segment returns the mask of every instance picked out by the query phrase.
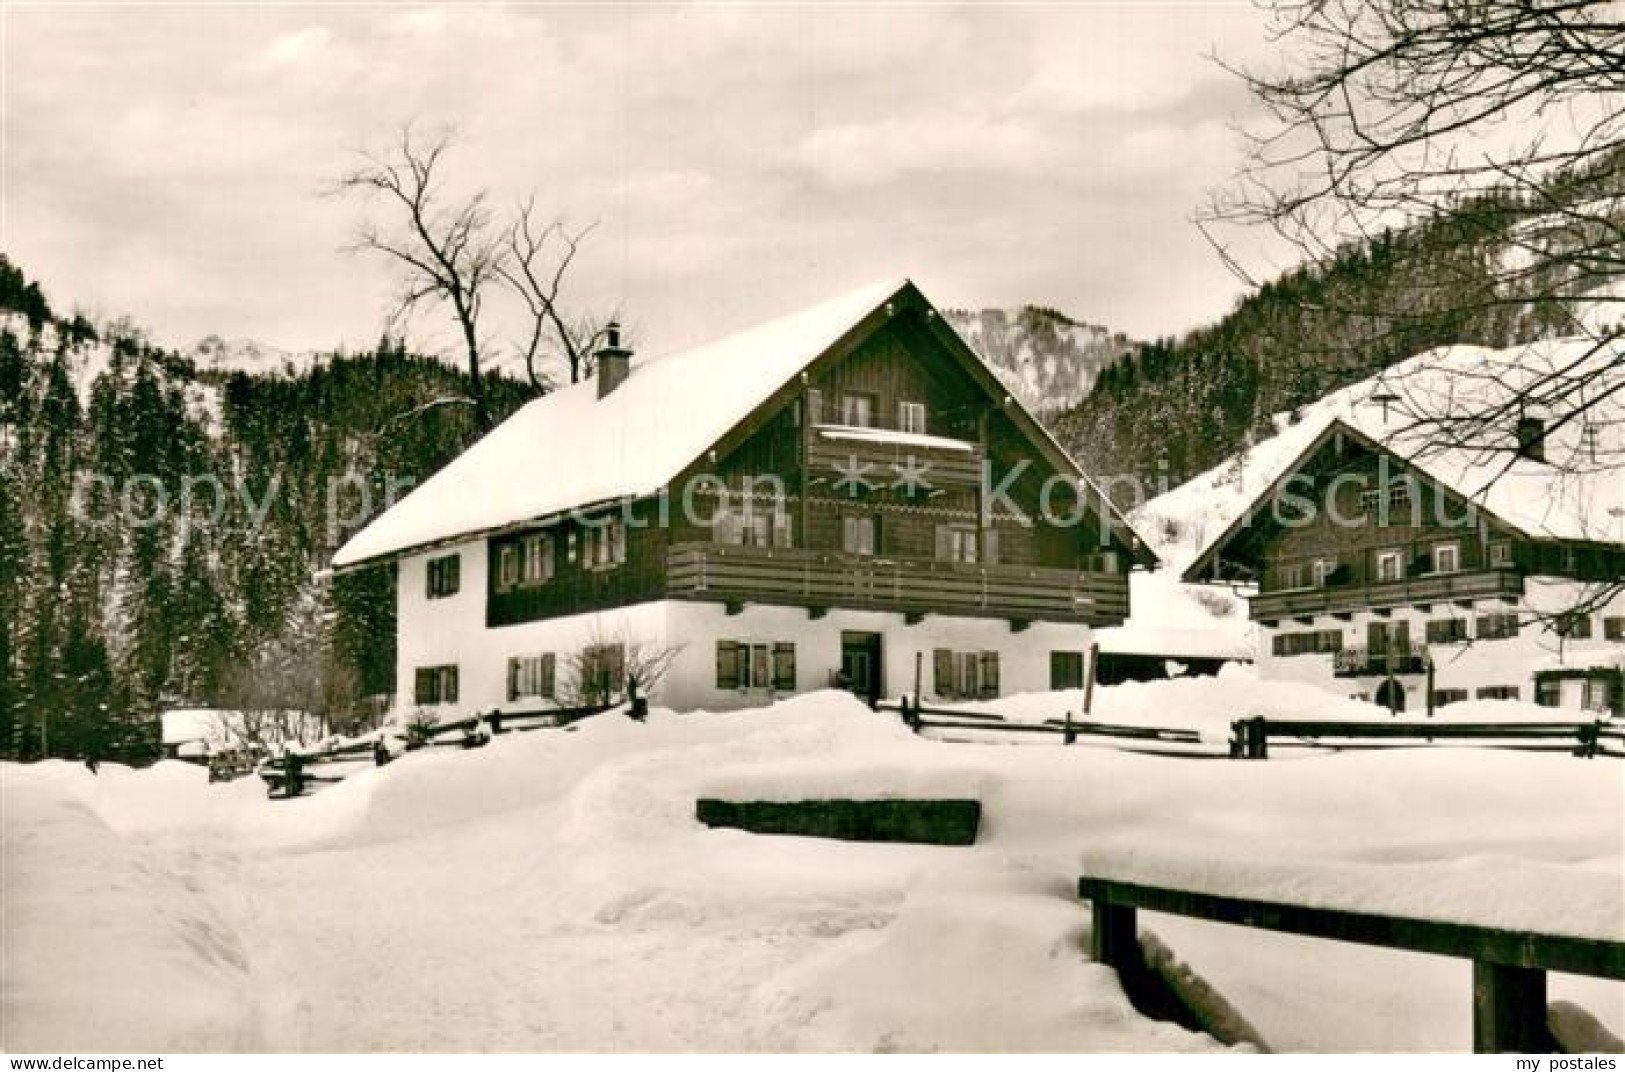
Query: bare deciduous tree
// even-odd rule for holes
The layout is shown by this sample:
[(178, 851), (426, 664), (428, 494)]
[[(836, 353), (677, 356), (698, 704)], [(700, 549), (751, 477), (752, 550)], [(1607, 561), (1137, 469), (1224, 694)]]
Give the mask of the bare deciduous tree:
[(478, 191), (459, 203), (447, 203), (441, 167), (453, 139), (449, 131), (421, 139), (410, 125), (404, 126), (391, 156), (368, 156), (363, 164), (340, 180), (340, 189), (368, 194), (402, 217), (402, 225), (388, 229), (370, 221), (361, 227), (354, 248), (381, 254), (395, 262), (403, 277), (395, 315), (403, 319), (424, 303), (441, 303), (450, 308), (458, 329), (469, 376), (469, 398), (441, 400), (471, 405), (477, 426), (483, 430), (492, 424), (483, 381), (481, 322), (490, 285), (498, 279), (505, 252), (488, 209), (486, 191)]
[(497, 270), (519, 298), (528, 314), (526, 337), (518, 348), (530, 384), (539, 391), (548, 387), (546, 374), (537, 365), (546, 354), (550, 340), (568, 372), (569, 382), (575, 383), (592, 373), (592, 357), (603, 326), (589, 318), (572, 318), (561, 306), (562, 287), (581, 244), (596, 223), (572, 232), (558, 219), (543, 226), (536, 222), (534, 196), (520, 202), (506, 236), (505, 255)]
[(455, 137), (448, 131), (421, 138), (408, 123), (388, 156), (366, 155), (362, 165), (340, 179), (339, 190), (361, 194), (381, 204), (396, 224), (386, 227), (370, 221), (359, 229), (354, 249), (384, 255), (400, 271), (402, 286), (393, 316), (400, 321), (424, 304), (445, 305), (455, 322), (470, 383), (468, 397), (437, 399), (425, 406), (470, 405), (481, 431), (493, 423), (484, 383), (494, 356), (485, 333), (485, 317), (499, 292), (511, 291), (525, 312), (525, 339), (516, 347), (531, 388), (541, 394), (553, 384), (544, 362), (556, 356), (574, 383), (588, 374), (601, 326), (590, 318), (571, 316), (564, 307), (562, 291), (577, 254), (592, 225), (571, 232), (561, 220), (540, 224), (533, 194), (520, 201), (510, 222), (504, 223), (490, 209), (488, 192), (480, 188), (458, 201), (446, 192), (445, 165)]

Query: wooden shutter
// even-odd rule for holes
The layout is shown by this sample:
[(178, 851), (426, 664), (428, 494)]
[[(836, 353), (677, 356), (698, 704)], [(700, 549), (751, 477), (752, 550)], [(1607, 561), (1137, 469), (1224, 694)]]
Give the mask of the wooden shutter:
[(458, 667), (454, 665), (443, 668), (444, 682), (441, 699), (445, 702), (457, 702), (459, 692), (459, 674)]
[(999, 694), (1000, 686), (999, 663), (999, 653), (995, 651), (981, 652), (980, 661), (980, 672), (979, 676), (980, 694), (982, 698), (996, 698)]
[(795, 691), (797, 684), (795, 653), (795, 644), (788, 642), (778, 642), (773, 645), (773, 668), (774, 688), (778, 691), (791, 692)]
[(982, 531), (981, 536), (983, 545), (980, 549), (981, 553), (981, 561), (988, 564), (997, 564), (999, 560), (999, 533), (997, 529), (990, 526)]
[(732, 641), (721, 640), (717, 642), (716, 657), (716, 684), (719, 689), (737, 689), (739, 685), (739, 645)]
[(939, 697), (951, 697), (955, 696), (954, 681), (954, 661), (953, 652), (948, 649), (935, 649), (933, 653), (933, 690)]
[(446, 594), (454, 594), (460, 590), (460, 555), (450, 557), (447, 561), (448, 576)]
[(520, 697), (519, 682), (521, 660), (516, 657), (509, 657), (507, 667), (507, 697), (510, 702)]
[(414, 680), (414, 702), (418, 704), (433, 703), (434, 675), (433, 669), (415, 669)]

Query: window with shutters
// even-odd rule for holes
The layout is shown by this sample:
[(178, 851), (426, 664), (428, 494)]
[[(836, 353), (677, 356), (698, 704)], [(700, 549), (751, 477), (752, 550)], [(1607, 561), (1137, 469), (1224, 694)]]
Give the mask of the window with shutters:
[(554, 575), (553, 539), (550, 535), (536, 534), (525, 537), (522, 543), (522, 580), (525, 585), (539, 585), (551, 580)]
[(1476, 621), (1475, 635), (1478, 640), (1495, 640), (1516, 637), (1519, 633), (1519, 619), (1515, 612), (1480, 615)]
[(1440, 708), (1453, 703), (1465, 701), (1470, 698), (1468, 690), (1463, 688), (1443, 688), (1433, 690), (1432, 697), (1433, 708)]
[(1613, 711), (1617, 705), (1616, 692), (1618, 685), (1616, 680), (1600, 677), (1589, 677), (1582, 680), (1581, 706), (1586, 711), (1605, 715)]
[(978, 561), (977, 531), (974, 527), (959, 525), (937, 525), (935, 532), (936, 559), (944, 561), (974, 564)]
[(950, 699), (970, 699), (991, 698), (999, 696), (999, 653), (992, 651), (956, 651), (938, 648), (934, 653), (934, 692), (940, 697)]
[(499, 547), (497, 554), (497, 574), (498, 590), (505, 591), (512, 589), (518, 582), (520, 574), (519, 549), (511, 544), (505, 544)]
[(1336, 559), (1316, 558), (1311, 565), (1311, 582), (1314, 588), (1323, 588), (1327, 586), (1328, 580), (1337, 566)]
[(452, 555), (431, 559), (427, 565), (427, 595), (430, 599), (446, 597), (457, 593), (460, 586), (460, 555)]
[(843, 393), (840, 402), (840, 424), (852, 427), (872, 427), (874, 423), (875, 405), (875, 395), (857, 392)]
[(1459, 544), (1455, 542), (1434, 544), (1432, 551), (1432, 572), (1439, 574), (1446, 574), (1458, 572), (1460, 567), (1460, 551)]
[(414, 671), (414, 702), (420, 705), (427, 705), (456, 702), (458, 698), (458, 668), (455, 664), (442, 666), (419, 668)]
[(1388, 582), (1401, 580), (1404, 576), (1404, 565), (1401, 551), (1397, 549), (1382, 550), (1376, 554), (1376, 577), (1379, 582)]
[(869, 515), (847, 515), (842, 518), (842, 550), (847, 553), (861, 555), (873, 555), (877, 553), (878, 533), (877, 519)]
[(1467, 622), (1465, 618), (1432, 619), (1426, 623), (1426, 635), (1428, 644), (1447, 644), (1465, 642), (1468, 638)]
[(1562, 700), (1562, 683), (1560, 678), (1537, 678), (1535, 689), (1535, 701), (1537, 705), (1548, 707), (1560, 707)]
[(1625, 641), (1625, 616), (1610, 616), (1603, 619), (1605, 639), (1612, 641)]
[(899, 410), (898, 421), (898, 430), (905, 433), (918, 434), (925, 434), (927, 430), (926, 425), (926, 408), (923, 403), (912, 401), (900, 401), (898, 405)]
[(1516, 700), (1520, 698), (1520, 689), (1516, 686), (1487, 686), (1476, 689), (1476, 698), (1480, 699), (1501, 700)]
[(747, 510), (731, 504), (719, 507), (712, 521), (712, 537), (714, 543), (737, 546), (788, 548), (793, 546), (790, 514), (786, 510), (767, 502), (747, 503)]
[(796, 670), (795, 645), (790, 642), (756, 642), (737, 640), (718, 640), (716, 651), (716, 683), (718, 689), (794, 692), (796, 688)]
[(626, 526), (620, 518), (610, 518), (593, 522), (587, 532), (587, 556), (586, 565), (591, 569), (609, 569), (623, 564), (626, 559)]
[(556, 693), (555, 682), (556, 660), (553, 652), (538, 655), (509, 658), (508, 667), (508, 699), (513, 700), (534, 697), (553, 699)]

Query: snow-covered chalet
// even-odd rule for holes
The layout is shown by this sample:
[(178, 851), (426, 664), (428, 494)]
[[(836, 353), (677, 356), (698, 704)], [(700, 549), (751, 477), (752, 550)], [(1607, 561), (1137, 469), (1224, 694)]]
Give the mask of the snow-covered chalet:
[(1568, 339), (1496, 351), (1462, 346), (1421, 355), (1329, 398), (1260, 449), (1271, 457), (1257, 492), (1192, 561), (1184, 579), (1253, 585), (1249, 612), (1262, 631), (1258, 660), (1261, 676), (1306, 681), (1414, 714), (1464, 699), (1514, 699), (1617, 716), (1625, 705), (1625, 344)]
[(391, 562), (397, 587), (397, 707), (443, 714), (543, 705), (582, 695), (585, 680), (619, 694), (633, 674), (653, 701), (680, 709), (728, 709), (836, 684), (871, 700), (921, 687), (926, 696), (958, 699), (1079, 685), (1094, 627), (1119, 624), (1128, 614), (1130, 568), (1155, 559), (1066, 454), (911, 282), (861, 291), (697, 348), (648, 359), (633, 356), (614, 333), (597, 356), (595, 377), (532, 401), (349, 540), (334, 557), (337, 570)]

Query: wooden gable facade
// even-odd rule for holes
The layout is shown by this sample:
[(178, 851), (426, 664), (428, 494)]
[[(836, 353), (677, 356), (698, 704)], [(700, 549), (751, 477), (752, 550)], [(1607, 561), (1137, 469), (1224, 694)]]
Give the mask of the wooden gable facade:
[(1079, 478), (1072, 463), (910, 285), (864, 320), (689, 465), (660, 496), (536, 522), (488, 537), (487, 625), (500, 626), (666, 598), (803, 606), (814, 614), (835, 607), (994, 617), (1017, 622), (1048, 620), (1116, 624), (1127, 614), (1127, 571), (1149, 554)]
[(1356, 610), (1490, 597), (1514, 601), (1524, 593), (1524, 577), (1534, 574), (1585, 581), (1613, 581), (1625, 572), (1625, 549), (1607, 545), (1534, 538), (1489, 513), (1363, 434), (1335, 421), (1188, 570), (1185, 579), (1254, 583), (1259, 591), (1250, 601), (1252, 619), (1269, 624), (1280, 619), (1326, 613), (1346, 615)]

